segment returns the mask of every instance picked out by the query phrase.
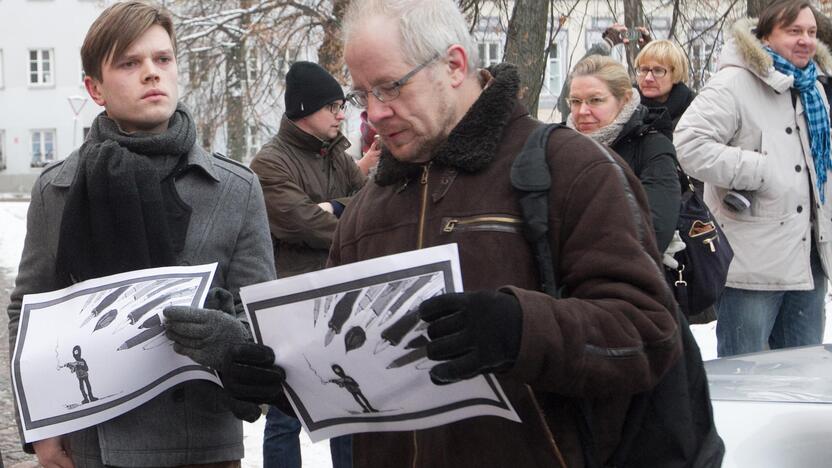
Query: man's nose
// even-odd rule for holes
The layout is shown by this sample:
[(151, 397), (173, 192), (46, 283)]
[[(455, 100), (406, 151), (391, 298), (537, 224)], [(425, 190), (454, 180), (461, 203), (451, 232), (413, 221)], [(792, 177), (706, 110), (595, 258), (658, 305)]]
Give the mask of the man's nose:
[(373, 126), (394, 114), (389, 104), (381, 101), (370, 92), (367, 99), (367, 118)]
[(143, 81), (159, 81), (160, 77), (159, 72), (157, 65), (152, 60), (148, 59), (143, 61), (142, 69), (143, 73)]

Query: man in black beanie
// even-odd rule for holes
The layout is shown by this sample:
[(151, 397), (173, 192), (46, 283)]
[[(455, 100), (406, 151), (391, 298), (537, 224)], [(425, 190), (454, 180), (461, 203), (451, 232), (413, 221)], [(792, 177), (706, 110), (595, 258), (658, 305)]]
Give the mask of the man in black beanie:
[[(279, 131), (257, 154), (250, 166), (259, 178), (265, 197), (278, 275), (282, 278), (324, 268), (337, 221), (350, 197), (364, 185), (365, 178), (353, 160), (344, 152), (350, 145), (339, 126), (344, 119), (345, 94), (335, 78), (319, 65), (309, 62), (295, 62), (286, 75), (285, 112)], [(264, 432), (263, 457), (265, 468), (300, 468), (299, 421), (275, 407), (270, 407)], [(351, 437), (333, 438), (330, 442), (334, 468), (351, 467)]]

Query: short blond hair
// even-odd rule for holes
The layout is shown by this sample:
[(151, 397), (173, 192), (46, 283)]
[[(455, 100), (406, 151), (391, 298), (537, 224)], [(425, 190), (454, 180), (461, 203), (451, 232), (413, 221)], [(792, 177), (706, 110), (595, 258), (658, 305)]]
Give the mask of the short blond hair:
[(689, 68), (687, 58), (683, 50), (678, 45), (671, 41), (667, 40), (657, 40), (650, 42), (643, 47), (635, 60), (634, 66), (637, 68), (644, 62), (652, 60), (660, 63), (666, 67), (670, 73), (671, 80), (674, 84), (680, 82), (687, 82), (689, 73)]
[(611, 93), (615, 98), (625, 102), (629, 100), (632, 96), (632, 85), (626, 69), (623, 65), (610, 57), (599, 55), (591, 55), (578, 62), (569, 76), (570, 82), (576, 77), (588, 76), (593, 77), (603, 82), (609, 89)]

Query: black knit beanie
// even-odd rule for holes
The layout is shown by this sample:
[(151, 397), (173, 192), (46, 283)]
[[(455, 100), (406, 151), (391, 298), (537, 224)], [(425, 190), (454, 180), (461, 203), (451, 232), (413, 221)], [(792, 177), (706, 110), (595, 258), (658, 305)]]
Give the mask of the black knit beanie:
[(298, 119), (314, 113), (323, 107), (337, 100), (344, 100), (345, 96), (342, 88), (332, 75), (319, 65), (311, 62), (301, 61), (293, 64), (286, 75), (286, 86), (284, 95), (286, 116), (292, 120)]

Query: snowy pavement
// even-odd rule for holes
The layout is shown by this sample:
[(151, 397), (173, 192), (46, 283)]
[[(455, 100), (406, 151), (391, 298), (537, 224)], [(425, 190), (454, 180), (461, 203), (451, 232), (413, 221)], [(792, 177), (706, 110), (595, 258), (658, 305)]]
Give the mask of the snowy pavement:
[[(26, 230), (26, 211), (28, 207), (28, 202), (0, 202), (0, 270), (11, 277), (16, 275)], [(261, 417), (256, 423), (244, 423), (244, 439), (246, 454), (242, 464), (244, 468), (262, 467), (262, 437), (265, 417)], [(303, 431), (301, 437), (301, 442), (303, 466), (313, 468), (330, 468), (331, 465), (328, 441), (313, 444)], [(691, 327), (701, 350), (703, 359), (707, 360), (716, 358), (715, 322), (703, 325), (695, 325)], [(832, 319), (828, 315), (831, 308), (827, 306), (827, 317), (824, 339), (825, 344), (832, 341)]]

